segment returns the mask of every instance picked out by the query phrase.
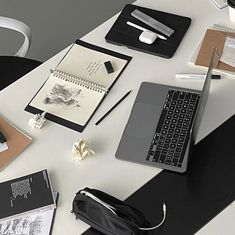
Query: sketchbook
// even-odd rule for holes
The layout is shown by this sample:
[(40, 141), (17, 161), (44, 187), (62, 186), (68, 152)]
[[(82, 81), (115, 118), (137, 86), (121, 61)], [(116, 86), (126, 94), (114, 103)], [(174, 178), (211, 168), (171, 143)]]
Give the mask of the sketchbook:
[(208, 29), (204, 37), (204, 40), (201, 41), (196, 48), (193, 53), (188, 62), (189, 64), (190, 65), (202, 68), (207, 69), (208, 56), (207, 55), (211, 49), (212, 47), (216, 47), (219, 51), (220, 57), (217, 58), (217, 62), (215, 65), (216, 67), (212, 70), (218, 73), (228, 75), (226, 76), (234, 77), (235, 75), (235, 69), (232, 67), (219, 60), (220, 60), (223, 53), (223, 49), (225, 44), (226, 38), (230, 37), (234, 37), (235, 33), (235, 29), (228, 27), (216, 24), (215, 24), (210, 28)]
[[(90, 119), (101, 102), (107, 94), (117, 79), (121, 74), (131, 59), (131, 57), (112, 51), (90, 44), (80, 40), (77, 40), (70, 48), (67, 53), (56, 67), (51, 73), (49, 77), (24, 110), (37, 114), (36, 113), (46, 112), (46, 118), (57, 123), (78, 131), (82, 132)], [(110, 62), (113, 68), (113, 72), (111, 73), (106, 69), (105, 64), (106, 61)]]

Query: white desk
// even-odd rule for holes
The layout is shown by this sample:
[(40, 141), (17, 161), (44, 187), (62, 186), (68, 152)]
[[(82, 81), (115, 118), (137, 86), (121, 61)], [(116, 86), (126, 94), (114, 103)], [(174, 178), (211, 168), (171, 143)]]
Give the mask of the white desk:
[[(174, 77), (175, 73), (198, 71), (187, 64), (188, 59), (202, 37), (207, 27), (214, 23), (229, 24), (228, 9), (219, 10), (208, 0), (191, 1), (187, 0), (140, 0), (135, 3), (143, 6), (186, 16), (193, 18), (190, 28), (173, 58), (168, 60), (106, 43), (104, 37), (116, 18), (116, 15), (81, 39), (134, 57), (93, 117), (83, 133), (79, 133), (51, 122), (47, 122), (43, 129), (38, 132), (31, 131), (26, 122), (33, 116), (23, 110), (45, 80), (49, 74), (49, 69), (54, 68), (63, 56), (66, 50), (59, 53), (39, 67), (0, 93), (1, 104), (0, 109), (1, 114), (21, 129), (33, 137), (33, 144), (6, 168), (0, 174), (0, 182), (47, 168), (51, 177), (53, 188), (60, 193), (58, 207), (53, 231), (53, 235), (70, 234), (80, 234), (89, 227), (84, 223), (74, 219), (74, 215), (70, 214), (72, 200), (78, 190), (86, 186), (97, 188), (105, 191), (119, 198), (124, 199), (138, 189), (150, 179), (160, 172), (160, 169), (122, 161), (114, 159), (115, 152), (125, 126), (139, 86), (142, 81), (155, 82), (200, 89), (203, 82), (197, 81), (175, 81)], [(198, 140), (202, 138), (235, 113), (235, 80), (224, 76), (222, 80), (213, 80), (210, 94), (203, 118), (199, 133)], [(235, 217), (235, 205), (232, 204), (198, 232), (198, 234), (235, 234), (235, 227), (233, 221)], [(89, 140), (96, 152), (96, 156), (77, 163), (73, 162), (71, 150), (73, 142), (82, 137)], [(129, 89), (134, 90), (127, 99), (98, 126), (94, 123)]]

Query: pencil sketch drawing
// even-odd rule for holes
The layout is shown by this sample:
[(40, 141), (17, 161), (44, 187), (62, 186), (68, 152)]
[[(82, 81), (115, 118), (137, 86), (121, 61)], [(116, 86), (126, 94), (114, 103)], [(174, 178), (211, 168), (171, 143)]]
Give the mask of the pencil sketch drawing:
[(55, 84), (49, 94), (47, 94), (44, 100), (44, 104), (51, 105), (61, 105), (65, 107), (80, 107), (78, 99), (80, 92), (81, 94), (81, 89), (73, 88), (69, 87), (65, 85)]
[(28, 216), (28, 217), (17, 219), (1, 223), (0, 224), (0, 235), (43, 235), (42, 232), (43, 224), (43, 220), (41, 216)]

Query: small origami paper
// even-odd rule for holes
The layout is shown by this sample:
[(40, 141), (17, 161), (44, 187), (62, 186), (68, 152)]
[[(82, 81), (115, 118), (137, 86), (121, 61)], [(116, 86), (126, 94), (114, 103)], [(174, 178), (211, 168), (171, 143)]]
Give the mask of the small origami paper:
[(95, 154), (95, 153), (91, 148), (89, 143), (87, 143), (89, 142), (83, 139), (80, 139), (79, 142), (75, 142), (73, 145), (72, 149), (73, 155), (74, 160), (81, 160), (87, 156), (91, 156)]
[(34, 117), (29, 120), (28, 125), (33, 129), (40, 129), (43, 125), (46, 120), (45, 117), (46, 112), (41, 113), (43, 114), (38, 114), (34, 115)]

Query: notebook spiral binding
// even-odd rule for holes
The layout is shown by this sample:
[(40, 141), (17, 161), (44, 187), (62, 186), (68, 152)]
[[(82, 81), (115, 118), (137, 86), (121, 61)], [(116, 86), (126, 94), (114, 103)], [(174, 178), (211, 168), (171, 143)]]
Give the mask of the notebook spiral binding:
[(53, 70), (51, 70), (51, 71), (55, 77), (65, 80), (78, 85), (81, 86), (85, 87), (86, 89), (90, 89), (101, 93), (105, 92), (106, 93), (109, 91), (104, 87), (98, 84), (87, 80), (82, 78), (76, 77), (78, 76), (72, 75), (70, 74), (57, 69)]
[(221, 25), (217, 24), (213, 24), (212, 29), (218, 30), (224, 32), (232, 32), (230, 33), (235, 32), (235, 29), (233, 28), (228, 27)]

